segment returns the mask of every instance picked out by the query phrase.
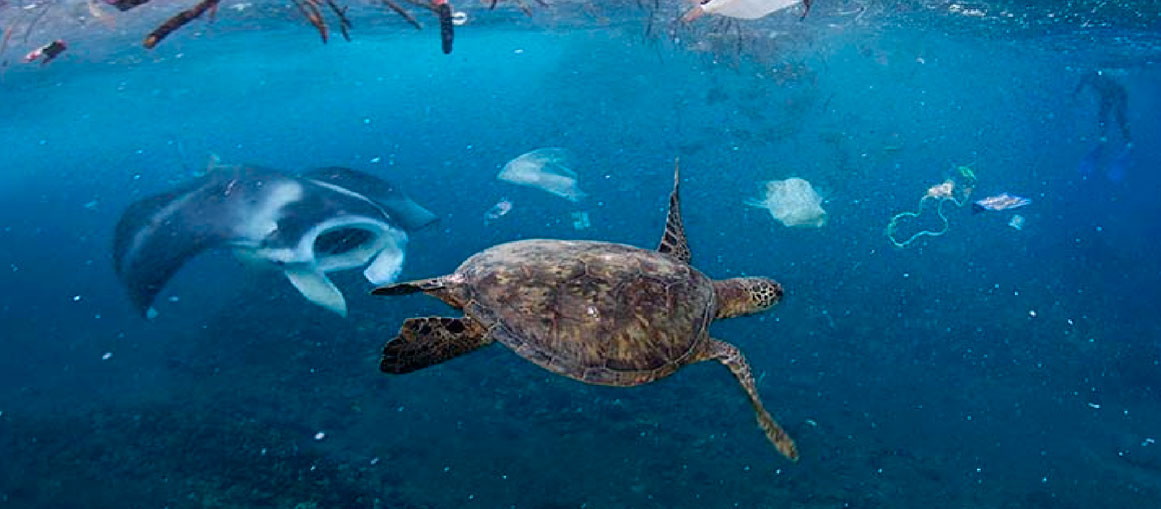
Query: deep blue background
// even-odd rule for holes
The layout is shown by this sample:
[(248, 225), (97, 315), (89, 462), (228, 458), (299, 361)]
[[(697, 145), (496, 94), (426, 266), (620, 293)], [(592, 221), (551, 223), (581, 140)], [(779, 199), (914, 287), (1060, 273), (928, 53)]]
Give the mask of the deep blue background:
[[(790, 26), (793, 34), (780, 52), (738, 64), (680, 46), (644, 40), (636, 29), (462, 30), (453, 56), (438, 55), (431, 34), (364, 35), (350, 44), (316, 45), (307, 32), (228, 32), (95, 58), (81, 48), (47, 67), (9, 67), (0, 88), (0, 506), (319, 506), (448, 507), (728, 507), (844, 506), (1153, 507), (1161, 495), (1161, 435), (1158, 237), (1161, 85), (1152, 50), (1125, 45), (1117, 57), (1087, 49), (1120, 38), (1148, 40), (1147, 34), (1112, 29), (1036, 36), (882, 23), (852, 23), (849, 16)], [(712, 332), (747, 352), (767, 405), (800, 445), (802, 461), (789, 465), (767, 445), (733, 379), (718, 366), (694, 366), (656, 384), (630, 389), (593, 387), (550, 375), (498, 346), (420, 373), (392, 378), (377, 372), (377, 352), (407, 316), (450, 312), (432, 298), (372, 298), (357, 271), (336, 277), (352, 309), (346, 321), (308, 303), (277, 273), (248, 270), (226, 253), (209, 253), (187, 266), (164, 291), (153, 322), (134, 316), (110, 265), (111, 233), (127, 204), (193, 176), (213, 152), (229, 163), (252, 163), (291, 170), (338, 164), (375, 173), (398, 184), (443, 218), (437, 226), (413, 236), (404, 278), (450, 273), (464, 257), (493, 244), (524, 237), (595, 238), (653, 247), (660, 238), (673, 158), (681, 156), (684, 214), (697, 266), (711, 276), (766, 275), (782, 281), (788, 296), (772, 313), (715, 324)], [(897, 250), (884, 238), (887, 221), (965, 163), (979, 175), (978, 197), (1007, 191), (1033, 198), (1022, 232), (1006, 226), (1011, 214), (949, 209), (950, 232)], [(1096, 137), (1096, 97), (1070, 95), (1082, 71), (1111, 64), (1127, 89), (1137, 149), (1125, 183), (1080, 179), (1075, 167)], [(494, 179), (507, 159), (546, 145), (572, 149), (586, 200), (577, 204)], [(823, 194), (831, 221), (821, 229), (787, 229), (744, 201), (758, 196), (762, 180), (805, 177)], [(501, 197), (514, 201), (513, 213), (485, 227), (482, 214)], [(589, 212), (592, 228), (573, 230), (573, 211)]]

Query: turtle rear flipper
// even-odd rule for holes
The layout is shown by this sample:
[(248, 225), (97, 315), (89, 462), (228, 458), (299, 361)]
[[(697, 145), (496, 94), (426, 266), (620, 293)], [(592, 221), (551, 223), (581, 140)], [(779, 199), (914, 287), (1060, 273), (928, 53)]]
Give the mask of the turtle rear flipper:
[(746, 393), (755, 412), (758, 424), (765, 433), (768, 439), (781, 454), (793, 461), (798, 461), (798, 453), (794, 442), (770, 415), (761, 401), (757, 391), (755, 381), (746, 358), (738, 348), (726, 342), (714, 339), (708, 339), (708, 344), (704, 356), (704, 360), (717, 360), (730, 369)]
[(382, 286), (374, 289), (371, 293), (377, 296), (384, 296), (405, 295), (420, 292), (427, 292), (443, 288), (444, 284), (440, 278), (427, 279), (393, 284)]
[(674, 186), (669, 199), (669, 207), (667, 217), (666, 228), (659, 246), (658, 251), (672, 256), (688, 264), (691, 260), (691, 252), (688, 246), (680, 210), (679, 195), (679, 169), (677, 159), (675, 162)]
[(399, 335), (385, 345), (381, 359), (380, 368), (384, 373), (399, 374), (410, 373), (451, 359), (494, 342), (477, 323), (469, 317), (458, 318), (438, 317), (424, 317), (407, 319), (400, 330)]

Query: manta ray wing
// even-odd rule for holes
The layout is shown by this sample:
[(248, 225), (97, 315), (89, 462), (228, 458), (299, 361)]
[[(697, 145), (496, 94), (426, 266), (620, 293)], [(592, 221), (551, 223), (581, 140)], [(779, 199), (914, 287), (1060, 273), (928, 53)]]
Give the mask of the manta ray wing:
[(130, 205), (120, 218), (114, 236), (114, 258), (115, 270), (127, 289), (131, 302), (139, 313), (146, 315), (155, 298), (169, 280), (189, 259), (209, 249), (228, 246), (245, 248), (258, 246), (270, 232), (277, 229), (276, 222), (281, 209), (300, 198), (303, 187), (291, 178), (271, 171), (244, 167), (228, 167), (217, 170), (168, 192), (146, 198)]
[(435, 214), (418, 204), (404, 192), (392, 184), (373, 175), (342, 167), (326, 167), (308, 171), (303, 174), (305, 178), (328, 184), (362, 195), (379, 205), (392, 221), (396, 222), (406, 231), (415, 231), (435, 222), (438, 218)]
[(232, 225), (214, 210), (208, 210), (203, 205), (221, 184), (216, 178), (204, 177), (170, 192), (149, 197), (132, 204), (122, 215), (117, 225), (114, 237), (114, 262), (116, 272), (127, 288), (131, 302), (139, 313), (145, 315), (162, 288), (187, 260), (205, 250), (228, 243), (236, 236)]

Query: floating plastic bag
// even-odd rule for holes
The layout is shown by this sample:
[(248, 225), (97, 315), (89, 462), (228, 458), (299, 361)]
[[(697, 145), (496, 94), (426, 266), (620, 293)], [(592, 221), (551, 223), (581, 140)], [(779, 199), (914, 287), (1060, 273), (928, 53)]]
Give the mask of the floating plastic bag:
[(576, 203), (587, 194), (580, 190), (577, 183), (577, 174), (570, 168), (571, 155), (566, 149), (553, 147), (539, 149), (522, 155), (508, 162), (498, 175), (498, 179), (520, 185), (538, 188)]
[(685, 21), (691, 21), (706, 13), (741, 19), (758, 19), (780, 10), (802, 3), (808, 11), (811, 0), (710, 0), (695, 7), (684, 15)]
[(822, 199), (807, 180), (799, 178), (769, 181), (765, 185), (765, 196), (760, 200), (746, 200), (746, 204), (751, 206), (768, 209), (774, 219), (789, 227), (821, 227), (826, 223), (827, 213), (821, 206)]
[[(978, 180), (972, 169), (967, 166), (959, 166), (954, 174), (940, 184), (930, 187), (920, 201), (915, 212), (906, 211), (893, 215), (886, 228), (886, 236), (893, 245), (900, 248), (906, 248), (920, 238), (926, 236), (938, 237), (944, 235), (948, 231), (949, 223), (943, 209), (945, 204), (950, 202), (958, 207), (963, 207), (969, 200)], [(924, 205), (929, 202), (935, 203), (934, 208), (940, 223), (940, 228), (935, 230), (924, 228), (918, 230), (906, 239), (901, 241), (896, 237), (899, 224), (902, 219), (917, 220), (924, 212)]]

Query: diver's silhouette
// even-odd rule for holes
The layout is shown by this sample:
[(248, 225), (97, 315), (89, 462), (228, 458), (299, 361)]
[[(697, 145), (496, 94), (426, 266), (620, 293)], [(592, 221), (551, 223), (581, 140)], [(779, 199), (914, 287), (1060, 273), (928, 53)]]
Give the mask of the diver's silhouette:
[(1072, 93), (1074, 97), (1087, 87), (1091, 87), (1099, 96), (1099, 109), (1098, 119), (1101, 141), (1107, 141), (1110, 116), (1116, 121), (1126, 145), (1132, 142), (1129, 126), (1126, 117), (1128, 96), (1125, 87), (1099, 69), (1083, 76)]
[[(1133, 143), (1127, 119), (1128, 95), (1125, 87), (1102, 70), (1095, 70), (1083, 76), (1073, 91), (1074, 97), (1088, 87), (1097, 93), (1099, 101), (1098, 126), (1100, 136), (1098, 142), (1080, 162), (1079, 169), (1082, 175), (1086, 178), (1098, 168), (1103, 166), (1105, 175), (1109, 181), (1118, 182), (1123, 181), (1130, 161)], [(1109, 156), (1105, 154), (1109, 139), (1109, 121), (1115, 121), (1121, 133), (1123, 144), (1122, 148)]]

